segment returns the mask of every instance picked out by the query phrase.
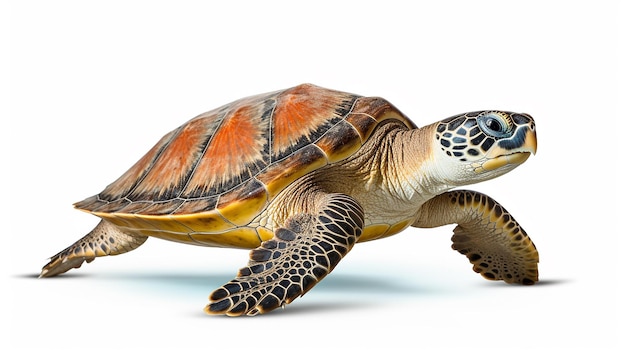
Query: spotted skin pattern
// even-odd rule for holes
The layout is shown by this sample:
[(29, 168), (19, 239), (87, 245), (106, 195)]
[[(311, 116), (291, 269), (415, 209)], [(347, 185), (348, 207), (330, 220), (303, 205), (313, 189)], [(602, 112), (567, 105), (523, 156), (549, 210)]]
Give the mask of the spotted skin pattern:
[(210, 314), (226, 314), (231, 316), (254, 315), (267, 312), (287, 304), (308, 291), (329, 273), (347, 253), (351, 250), (363, 230), (364, 213), (360, 205), (346, 194), (330, 194), (324, 199), (328, 202), (322, 210), (315, 215), (307, 214), (299, 214), (294, 216), (286, 223), (284, 228), (276, 229), (274, 238), (265, 242), (258, 248), (251, 251), (248, 266), (241, 269), (237, 277), (212, 293), (209, 298), (211, 302), (204, 310)]
[(502, 280), (508, 283), (518, 283), (526, 285), (531, 285), (538, 281), (538, 269), (539, 255), (535, 246), (527, 234), (513, 217), (504, 207), (488, 196), (477, 192), (466, 190), (457, 190), (442, 194), (425, 203), (421, 210), (421, 214), (414, 225), (418, 227), (432, 227), (455, 223), (459, 224), (454, 230), (452, 248), (467, 257), (473, 265), (474, 271), (481, 274), (485, 278), (491, 280)]
[[(517, 148), (524, 142), (528, 131), (534, 131), (534, 124), (529, 116), (521, 114), (491, 111), (483, 111), (481, 112), (472, 112), (442, 120), (437, 127), (436, 139), (440, 142), (442, 150), (449, 156), (457, 157), (461, 161), (467, 161), (474, 157), (487, 153), (495, 144), (506, 149)], [(500, 126), (504, 126), (507, 130), (503, 132), (495, 131), (491, 135), (489, 129), (496, 129)], [(505, 123), (501, 124), (496, 120), (496, 116)], [(498, 140), (508, 136), (508, 140)], [(494, 117), (489, 118), (490, 114)]]

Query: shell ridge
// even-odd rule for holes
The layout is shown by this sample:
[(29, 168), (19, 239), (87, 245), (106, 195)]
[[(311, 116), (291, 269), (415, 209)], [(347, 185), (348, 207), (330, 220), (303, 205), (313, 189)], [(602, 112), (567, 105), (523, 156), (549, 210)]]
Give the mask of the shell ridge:
[(352, 114), (357, 104), (359, 99), (363, 97), (362, 96), (356, 95), (352, 95), (352, 101), (350, 109), (346, 112), (342, 119), (342, 120), (346, 120), (347, 117)]
[[(143, 192), (137, 192), (144, 180), (154, 170), (154, 166), (162, 160), (163, 153), (168, 150), (174, 141), (178, 139), (181, 134), (188, 128), (193, 121), (208, 117), (214, 112), (217, 116), (225, 109), (223, 107), (207, 112), (203, 115), (197, 116), (188, 121), (184, 124), (176, 129), (176, 133), (172, 137), (159, 151), (158, 155), (154, 159), (150, 165), (149, 169), (144, 174), (136, 183), (133, 188), (124, 196), (133, 202), (137, 202), (142, 200)], [(181, 189), (188, 182), (192, 171), (189, 171), (180, 179), (178, 183), (168, 183), (167, 187), (165, 186), (155, 187), (152, 189), (159, 192), (155, 194), (157, 200), (148, 200), (151, 202), (160, 201), (159, 199), (163, 198), (166, 200), (180, 198)], [(206, 147), (206, 143), (213, 136), (209, 135), (199, 147), (204, 151)], [(202, 156), (197, 156), (194, 160), (190, 167), (195, 167)], [(137, 198), (133, 198), (134, 194)], [(145, 190), (146, 188), (141, 189)]]
[(148, 167), (142, 174), (140, 178), (137, 179), (133, 185), (129, 190), (122, 198), (129, 200), (132, 204), (133, 200), (129, 198), (137, 189), (143, 182), (152, 170), (157, 162), (158, 162), (165, 151), (169, 146), (181, 133), (186, 123), (177, 128), (171, 138), (160, 148)]
[(282, 92), (276, 97), (277, 101), (272, 123), (272, 145), (271, 150), (272, 162), (289, 156), (308, 144), (313, 143), (327, 131), (329, 127), (342, 120), (354, 108), (354, 104), (360, 96), (349, 93), (331, 90), (308, 84), (304, 84), (288, 89)]
[(317, 146), (317, 142), (313, 143), (311, 143), (311, 147), (312, 146), (318, 149), (321, 153), (325, 159), (326, 161), (326, 165), (330, 164), (331, 162), (331, 161), (326, 152), (318, 145)]
[(270, 110), (265, 112), (269, 112), (267, 117), (269, 121), (268, 130), (267, 146), (268, 160), (268, 166), (274, 162), (274, 157), (272, 151), (273, 145), (274, 127), (273, 125), (275, 110), (278, 103), (277, 99), (279, 95), (287, 90), (283, 90), (272, 99), (273, 103)]
[[(170, 208), (167, 214), (173, 213), (181, 207), (187, 200), (187, 199), (176, 197), (171, 199), (155, 201), (153, 202), (144, 200), (142, 201), (134, 202), (134, 204), (141, 204), (142, 202), (148, 205), (135, 213), (140, 214), (159, 215), (161, 214), (154, 214), (154, 210), (159, 208), (161, 206), (171, 203), (178, 204), (174, 208)], [(162, 215), (167, 213), (164, 212)]]
[(178, 205), (175, 209), (174, 208), (170, 214), (171, 215), (179, 215), (181, 214), (177, 212), (186, 204), (195, 201), (208, 201), (208, 199), (215, 198), (215, 202), (217, 202), (217, 195), (212, 195), (203, 197), (195, 198), (179, 198), (181, 201), (180, 205)]
[(345, 113), (334, 112), (335, 116), (331, 118), (327, 118), (325, 123), (324, 123), (314, 130), (298, 138), (295, 144), (289, 147), (292, 151), (289, 153), (282, 153), (281, 160), (292, 155), (308, 145), (318, 141), (333, 128), (343, 121), (345, 121), (346, 116), (350, 115), (355, 103), (360, 96), (352, 95), (351, 102), (347, 100), (342, 101), (338, 106), (340, 111), (343, 105), (350, 103), (350, 108), (346, 109)]
[[(270, 122), (267, 115), (271, 115), (275, 100), (275, 92), (262, 95), (248, 97), (239, 101), (233, 102), (222, 118), (212, 134), (212, 138), (207, 144), (200, 160), (183, 193), (188, 198), (197, 198), (204, 194), (215, 195), (229, 191), (238, 185), (246, 182), (267, 166), (269, 161), (268, 146), (268, 129)], [(237, 140), (240, 136), (255, 138), (248, 142)]]
[[(177, 196), (177, 198), (186, 200), (191, 198), (182, 195), (187, 191), (190, 182), (198, 167), (213, 139), (215, 133), (210, 134), (207, 138), (203, 144), (202, 150), (200, 154), (193, 164), (191, 169), (187, 175), (184, 184), (181, 188)], [(225, 118), (227, 113), (230, 113), (227, 109), (228, 107), (224, 107), (221, 109), (221, 113), (216, 122), (217, 122), (215, 128), (220, 128)]]

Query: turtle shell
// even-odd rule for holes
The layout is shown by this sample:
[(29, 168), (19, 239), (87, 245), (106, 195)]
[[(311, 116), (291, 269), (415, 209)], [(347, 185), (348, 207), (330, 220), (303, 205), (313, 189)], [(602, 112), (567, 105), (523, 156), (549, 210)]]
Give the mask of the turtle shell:
[(244, 98), (200, 115), (167, 134), (129, 170), (98, 194), (75, 204), (76, 208), (90, 212), (128, 231), (186, 243), (211, 246), (256, 247), (259, 243), (272, 237), (272, 233), (262, 227), (248, 226), (283, 189), (305, 174), (342, 160), (355, 153), (370, 136), (380, 122), (393, 118), (403, 121), (409, 129), (416, 127), (386, 100), (375, 97), (365, 97), (305, 84), (285, 90)]

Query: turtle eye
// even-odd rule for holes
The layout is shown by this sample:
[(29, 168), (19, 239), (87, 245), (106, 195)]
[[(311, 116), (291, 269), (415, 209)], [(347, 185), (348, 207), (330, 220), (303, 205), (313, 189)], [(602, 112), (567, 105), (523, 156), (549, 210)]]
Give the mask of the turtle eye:
[(502, 127), (500, 123), (496, 120), (492, 118), (487, 118), (485, 121), (485, 126), (492, 130), (493, 131), (497, 132), (501, 132), (502, 131)]
[(478, 125), (484, 133), (490, 136), (498, 138), (507, 137), (508, 131), (507, 123), (499, 116), (494, 113), (487, 113), (477, 118)]

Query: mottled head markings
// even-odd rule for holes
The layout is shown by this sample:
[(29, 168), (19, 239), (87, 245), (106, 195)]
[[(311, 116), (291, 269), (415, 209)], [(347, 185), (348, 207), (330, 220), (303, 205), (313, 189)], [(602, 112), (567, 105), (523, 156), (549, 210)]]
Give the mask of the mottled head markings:
[(524, 143), (527, 132), (534, 129), (534, 122), (529, 115), (498, 111), (482, 111), (480, 112), (472, 112), (448, 118), (440, 122), (437, 128), (436, 138), (441, 146), (441, 150), (451, 157), (455, 157), (462, 161), (466, 161), (483, 157), (489, 152), (494, 145), (504, 149), (514, 150)]

